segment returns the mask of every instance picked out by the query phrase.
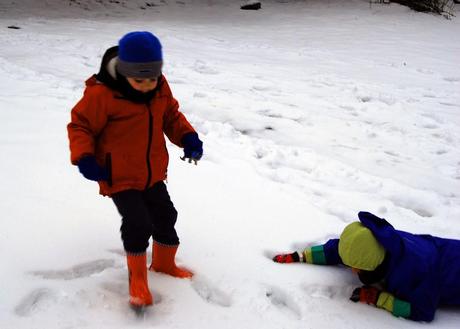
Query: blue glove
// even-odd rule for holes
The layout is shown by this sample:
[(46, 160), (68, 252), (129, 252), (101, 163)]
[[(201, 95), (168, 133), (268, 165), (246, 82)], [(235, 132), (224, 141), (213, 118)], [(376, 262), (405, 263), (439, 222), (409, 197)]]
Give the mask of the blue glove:
[(99, 166), (97, 162), (95, 157), (91, 155), (85, 156), (79, 160), (78, 164), (77, 164), (80, 172), (86, 179), (94, 181), (108, 181), (108, 173), (106, 169)]
[(184, 146), (184, 155), (181, 159), (185, 161), (185, 159), (189, 159), (190, 164), (193, 160), (197, 165), (197, 161), (200, 160), (203, 154), (203, 145), (202, 141), (198, 138), (198, 134), (194, 132), (192, 133), (188, 133), (183, 136), (181, 141), (183, 146)]

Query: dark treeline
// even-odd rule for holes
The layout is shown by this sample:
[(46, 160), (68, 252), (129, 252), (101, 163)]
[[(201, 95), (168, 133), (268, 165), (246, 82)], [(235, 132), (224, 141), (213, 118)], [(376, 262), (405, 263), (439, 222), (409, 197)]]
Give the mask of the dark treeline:
[[(443, 15), (452, 15), (452, 11), (454, 4), (454, 0), (391, 0), (391, 2), (399, 3), (399, 4), (407, 6), (412, 9), (417, 11), (424, 12), (431, 12)], [(459, 3), (456, 0), (455, 3)]]

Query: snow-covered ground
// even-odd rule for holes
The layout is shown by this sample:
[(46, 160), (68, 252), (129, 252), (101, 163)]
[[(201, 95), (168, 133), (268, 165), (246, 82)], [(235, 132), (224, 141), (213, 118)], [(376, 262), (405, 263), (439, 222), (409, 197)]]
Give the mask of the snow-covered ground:
[[(303, 265), (277, 265), (269, 259), (276, 252), (295, 250), (334, 237), (364, 209), (386, 218), (399, 229), (460, 239), (460, 17), (449, 20), (429, 14), (416, 13), (398, 5), (369, 5), (368, 1), (264, 1), (261, 11), (240, 11), (241, 1), (94, 1), (28, 1), (0, 1), (0, 260), (0, 329), (62, 328), (417, 328), (420, 324), (396, 318), (383, 311), (347, 300), (358, 280), (344, 268)], [(177, 227), (182, 243), (177, 259), (197, 273), (192, 282), (149, 273), (150, 286), (157, 303), (140, 318), (127, 307), (127, 272), (119, 232), (120, 218), (110, 199), (98, 196), (97, 184), (85, 180), (70, 163), (66, 130), (70, 110), (82, 95), (85, 79), (98, 70), (102, 53), (128, 31), (148, 29), (159, 36), (164, 46), (166, 75), (185, 114), (200, 133), (205, 145), (205, 158), (196, 166), (180, 161), (181, 150), (170, 144), (169, 191), (180, 215)], [(433, 324), (437, 328), (457, 328), (460, 321), (460, 309), (440, 309)]]

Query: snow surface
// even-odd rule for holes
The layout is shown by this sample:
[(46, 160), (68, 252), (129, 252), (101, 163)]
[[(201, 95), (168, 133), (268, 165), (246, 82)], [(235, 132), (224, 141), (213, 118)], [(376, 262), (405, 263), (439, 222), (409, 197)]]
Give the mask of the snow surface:
[[(347, 300), (353, 288), (361, 284), (349, 271), (338, 267), (275, 264), (269, 259), (276, 253), (323, 242), (337, 235), (363, 209), (384, 217), (399, 229), (460, 239), (460, 19), (417, 13), (398, 5), (369, 5), (368, 1), (262, 1), (262, 11), (239, 11), (240, 1), (121, 1), (95, 0), (51, 1), (0, 1), (0, 174), (0, 224), (0, 329), (61, 328), (417, 328), (420, 324), (394, 317), (383, 311)], [(205, 156), (197, 167), (179, 160), (181, 150), (170, 144), (169, 189), (180, 216), (177, 227), (182, 243), (177, 260), (197, 272), (193, 281), (176, 279), (150, 272), (149, 281), (157, 303), (142, 316), (136, 316), (127, 305), (127, 272), (119, 232), (120, 218), (110, 199), (98, 196), (97, 184), (85, 180), (70, 163), (66, 130), (70, 110), (82, 95), (85, 79), (98, 70), (102, 53), (128, 31), (149, 29), (160, 37), (164, 46), (166, 75), (186, 115), (199, 132), (205, 144)], [(440, 309), (432, 326), (439, 328), (459, 328), (460, 308)]]

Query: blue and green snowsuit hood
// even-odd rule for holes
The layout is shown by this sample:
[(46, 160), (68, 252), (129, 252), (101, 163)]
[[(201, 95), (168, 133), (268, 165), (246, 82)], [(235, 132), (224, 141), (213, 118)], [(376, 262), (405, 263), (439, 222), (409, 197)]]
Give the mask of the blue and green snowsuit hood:
[[(399, 299), (409, 302), (411, 306), (410, 319), (418, 321), (432, 321), (437, 308), (441, 305), (452, 306), (460, 306), (460, 240), (447, 239), (428, 235), (419, 235), (397, 230), (385, 220), (367, 212), (361, 212), (357, 215), (362, 224), (370, 230), (378, 241), (384, 248), (389, 258), (388, 268), (384, 277), (385, 285), (385, 290), (393, 294)], [(329, 265), (343, 263), (338, 252), (339, 239), (331, 239), (322, 248), (324, 263)]]

